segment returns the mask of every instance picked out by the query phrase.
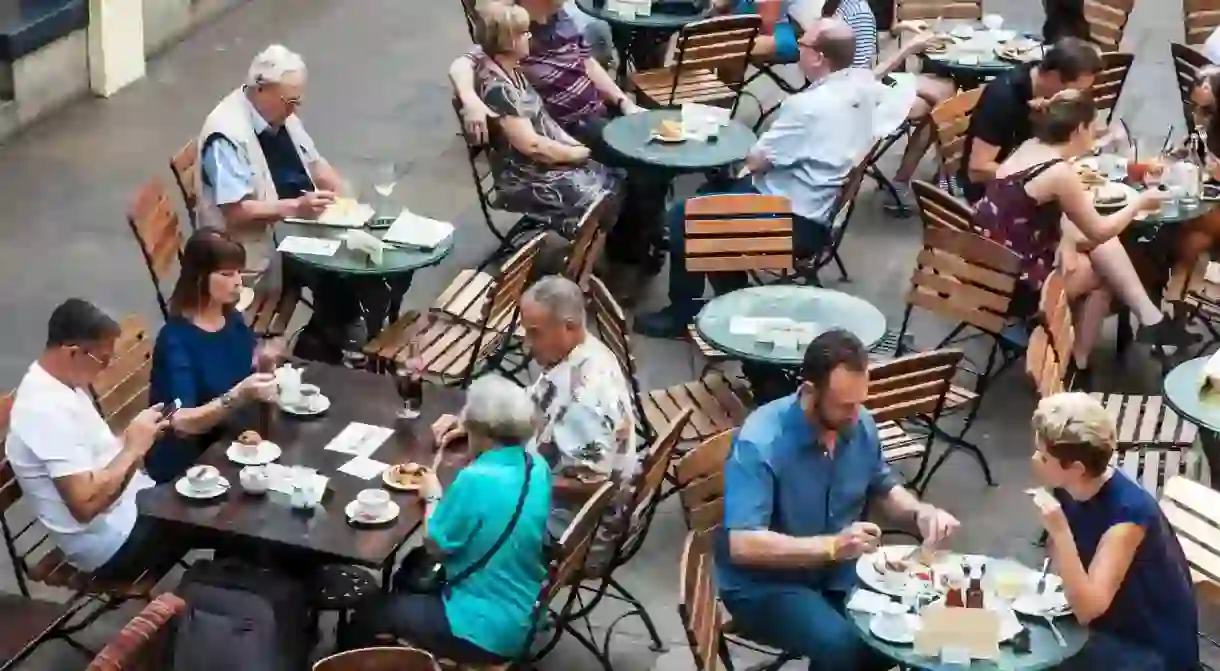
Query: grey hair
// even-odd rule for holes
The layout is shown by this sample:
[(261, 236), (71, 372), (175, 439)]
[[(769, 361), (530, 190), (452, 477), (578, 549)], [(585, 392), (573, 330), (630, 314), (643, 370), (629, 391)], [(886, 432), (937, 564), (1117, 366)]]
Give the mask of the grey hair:
[(282, 82), (286, 76), (295, 73), (307, 74), (304, 59), (298, 54), (279, 44), (274, 44), (267, 47), (254, 58), (249, 68), (246, 82), (247, 86), (258, 86), (266, 84), (277, 84)]
[(531, 302), (543, 308), (550, 315), (565, 322), (584, 327), (586, 322), (585, 297), (579, 286), (574, 282), (557, 274), (541, 278), (525, 292), (521, 302)]
[(510, 381), (498, 375), (484, 375), (474, 381), (468, 389), (463, 415), (463, 424), (469, 433), (486, 437), (499, 444), (521, 444), (532, 438), (535, 432), (535, 406), (527, 391)]

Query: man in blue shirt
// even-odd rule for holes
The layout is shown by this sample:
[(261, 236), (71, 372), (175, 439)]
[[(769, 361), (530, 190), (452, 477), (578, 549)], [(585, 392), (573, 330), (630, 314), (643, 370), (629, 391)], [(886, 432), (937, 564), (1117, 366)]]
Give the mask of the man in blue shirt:
[(870, 502), (895, 522), (909, 522), (931, 546), (953, 533), (960, 524), (952, 515), (919, 501), (899, 483), (884, 460), (875, 422), (862, 405), (868, 395), (868, 352), (857, 337), (837, 329), (822, 334), (807, 347), (802, 367), (803, 382), (796, 393), (763, 405), (749, 416), (738, 433), (725, 466), (725, 516), (716, 544), (716, 564), (720, 595), (739, 629), (749, 638), (810, 659), (810, 671), (832, 671), (893, 666), (872, 658), (842, 613), (847, 595), (855, 583), (854, 561), (879, 547), (880, 528), (859, 519)]

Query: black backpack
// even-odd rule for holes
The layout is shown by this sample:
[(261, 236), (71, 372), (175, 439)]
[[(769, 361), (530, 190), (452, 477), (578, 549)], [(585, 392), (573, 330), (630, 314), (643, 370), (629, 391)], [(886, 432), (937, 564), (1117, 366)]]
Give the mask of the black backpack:
[(213, 671), (217, 669), (240, 669), (244, 671), (297, 671), (307, 668), (310, 649), (308, 606), (303, 588), (299, 583), (273, 571), (231, 560), (209, 561), (197, 561), (188, 569), (175, 593), (187, 603), (187, 609), (173, 621), (171, 642), (167, 647), (164, 668), (168, 671)]

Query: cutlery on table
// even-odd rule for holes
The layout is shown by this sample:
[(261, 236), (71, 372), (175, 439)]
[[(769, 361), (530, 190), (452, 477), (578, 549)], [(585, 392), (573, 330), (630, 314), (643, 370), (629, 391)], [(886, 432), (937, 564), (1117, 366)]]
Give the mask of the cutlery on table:
[(1044, 560), (1041, 574), (1036, 587), (1036, 593), (1040, 595), (1045, 592), (1050, 559), (1047, 556)]
[(1057, 641), (1059, 646), (1066, 647), (1067, 643), (1062, 635), (1055, 625), (1051, 615), (1044, 615), (1043, 617), (1051, 630)]

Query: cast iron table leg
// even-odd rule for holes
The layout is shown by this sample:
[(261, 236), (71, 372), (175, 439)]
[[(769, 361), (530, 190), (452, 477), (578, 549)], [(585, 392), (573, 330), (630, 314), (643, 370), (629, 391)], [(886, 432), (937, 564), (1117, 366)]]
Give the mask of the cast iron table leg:
[(1215, 432), (1203, 429), (1200, 429), (1198, 434), (1201, 446), (1208, 461), (1208, 466), (1211, 478), (1210, 485), (1213, 489), (1220, 488), (1220, 435)]

